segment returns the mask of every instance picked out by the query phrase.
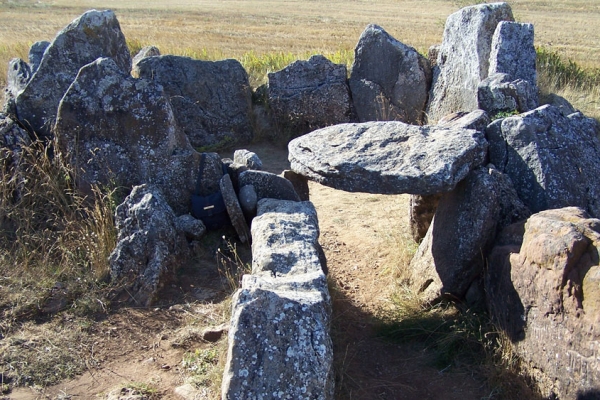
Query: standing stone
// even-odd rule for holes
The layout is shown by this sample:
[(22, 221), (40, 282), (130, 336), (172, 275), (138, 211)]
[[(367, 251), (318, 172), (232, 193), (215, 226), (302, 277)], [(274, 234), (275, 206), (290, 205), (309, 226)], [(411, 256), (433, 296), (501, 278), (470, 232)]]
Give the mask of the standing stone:
[(238, 235), (242, 243), (250, 242), (251, 238), (248, 226), (246, 222), (245, 217), (239, 203), (237, 196), (235, 192), (229, 175), (225, 173), (220, 182), (220, 188), (226, 208), (232, 224)]
[[(478, 286), (483, 277), (485, 258), (499, 230), (517, 221), (525, 219), (531, 214), (519, 199), (508, 177), (496, 170), (491, 164), (473, 171), (452, 191), (441, 196), (432, 222), (409, 267), (410, 285), (420, 293), (421, 299), (427, 302), (434, 302), (444, 297), (454, 300), (462, 300)], [(484, 296), (473, 296), (481, 300)]]
[(126, 41), (116, 17), (112, 11), (101, 11), (91, 10), (82, 15), (61, 31), (45, 51), (37, 71), (23, 91), (16, 97), (16, 107), (18, 120), (31, 131), (41, 136), (48, 137), (53, 136), (51, 130), (56, 119), (59, 102), (77, 75), (79, 69), (101, 57), (109, 57), (113, 59), (117, 67), (125, 74), (129, 74), (131, 67), (131, 58)]
[(488, 76), (489, 62), (493, 36), (499, 21), (513, 21), (512, 11), (508, 3), (492, 3), (476, 5), (464, 8), (449, 16), (445, 26), (442, 44), (438, 55), (437, 66), (434, 70), (433, 82), (427, 112), (429, 123), (435, 122), (447, 114), (459, 111), (472, 111), (477, 109), (477, 90), (479, 82)]
[(527, 221), (521, 243), (505, 244), (495, 247), (489, 258), (486, 286), (490, 313), (498, 325), (512, 341), (525, 373), (533, 378), (545, 398), (576, 399), (596, 398), (600, 384), (600, 334), (597, 329), (600, 322), (600, 268), (598, 256), (600, 252), (600, 220), (592, 218), (583, 210), (574, 207), (544, 211), (534, 215)]
[(291, 182), (293, 186), (301, 201), (306, 201), (310, 200), (310, 192), (308, 183), (308, 179), (304, 176), (290, 170), (285, 170), (279, 175)]
[(182, 265), (189, 252), (188, 247), (184, 234), (176, 229), (176, 216), (163, 197), (159, 189), (151, 185), (136, 186), (122, 204), (117, 207), (115, 214), (115, 222), (118, 232), (116, 247), (109, 257), (111, 276), (112, 280), (126, 285), (132, 301), (136, 304), (149, 307), (156, 299), (157, 293), (176, 269)]
[[(26, 179), (24, 168), (22, 164), (22, 158), (23, 148), (31, 144), (31, 140), (27, 132), (24, 130), (9, 117), (0, 113), (0, 173), (1, 179), (5, 182), (13, 178), (17, 175), (19, 177), (14, 181), (19, 183)], [(21, 193), (15, 193), (17, 199)]]
[(516, 116), (506, 118), (489, 126), (486, 132), (490, 146), (490, 161), (510, 177), (521, 199), (533, 212), (569, 206), (579, 206), (595, 217), (600, 216), (600, 142), (598, 138), (600, 131), (597, 122), (580, 114), (573, 114), (566, 118), (556, 107), (546, 105), (532, 111)]
[(470, 129), (433, 126), (415, 126), (396, 121), (389, 122), (369, 122), (358, 124), (343, 124), (318, 130), (291, 141), (288, 146), (291, 169), (295, 172), (324, 185), (345, 191), (384, 194), (397, 194), (404, 193), (428, 195), (452, 190), (473, 169), (482, 164), (487, 154), (487, 143), (481, 131)]
[(229, 330), (229, 346), (222, 387), (222, 398), (230, 400), (245, 399), (311, 399), (326, 400), (333, 399), (334, 389), (334, 380), (332, 343), (330, 337), (331, 302), (327, 286), (327, 280), (319, 257), (318, 242), (319, 231), (316, 210), (310, 202), (295, 202), (267, 199), (259, 201), (258, 214), (252, 225), (253, 246), (252, 275), (244, 275), (242, 285), (233, 298), (231, 326)]
[(352, 99), (360, 122), (390, 120), (397, 120), (412, 124), (421, 124), (424, 119), (424, 113), (431, 81), (431, 69), (426, 58), (422, 56), (413, 48), (398, 41), (391, 36), (382, 28), (376, 25), (369, 25), (362, 34), (355, 49), (355, 57), (349, 82), (352, 93)]
[(151, 80), (163, 86), (166, 93), (170, 98), (177, 121), (184, 131), (193, 147), (199, 150), (208, 150), (213, 151), (239, 143), (248, 143), (253, 139), (253, 133), (251, 119), (251, 99), (252, 93), (246, 72), (238, 60), (206, 61), (196, 60), (186, 57), (166, 55), (162, 56), (144, 58), (138, 62), (133, 72), (134, 76)]
[(289, 65), (280, 71), (268, 74), (269, 81), (267, 94), (274, 125), (287, 137), (297, 137), (319, 128), (352, 121), (353, 113), (350, 91), (347, 82), (347, 73), (346, 66), (342, 64), (334, 64), (322, 55), (314, 55), (307, 61), (297, 61)]
[(46, 41), (38, 41), (31, 46), (28, 54), (28, 58), (29, 64), (31, 68), (32, 74), (36, 72), (40, 64), (43, 57), (45, 50), (50, 46), (50, 42)]
[[(169, 204), (178, 215), (189, 213), (191, 193), (195, 190), (200, 155), (192, 149), (185, 136), (176, 123), (170, 103), (159, 85), (142, 79), (136, 79), (127, 74), (111, 59), (102, 58), (84, 67), (61, 101), (54, 130), (59, 154), (73, 168), (76, 186), (85, 193), (89, 193), (93, 184), (102, 187), (123, 187), (128, 188), (145, 183), (151, 183), (160, 188)], [(217, 180), (215, 190), (219, 190)]]
[(489, 75), (496, 73), (502, 73), (507, 74), (513, 79), (521, 79), (530, 83), (537, 94), (537, 81), (536, 60), (537, 56), (534, 45), (534, 28), (532, 24), (521, 23), (506, 21), (499, 22), (493, 35), (490, 58)]

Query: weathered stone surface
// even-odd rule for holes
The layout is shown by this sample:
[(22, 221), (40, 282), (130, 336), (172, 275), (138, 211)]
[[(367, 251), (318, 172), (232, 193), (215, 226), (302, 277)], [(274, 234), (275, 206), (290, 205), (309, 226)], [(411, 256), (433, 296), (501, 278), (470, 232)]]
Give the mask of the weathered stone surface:
[(233, 162), (239, 164), (246, 166), (249, 169), (258, 170), (262, 170), (262, 162), (256, 154), (245, 149), (239, 149), (234, 152), (234, 157)]
[(477, 109), (477, 90), (479, 82), (488, 76), (492, 40), (496, 27), (500, 21), (513, 21), (512, 11), (507, 3), (492, 3), (470, 6), (462, 9), (451, 15), (447, 19), (444, 31), (443, 41), (438, 54), (437, 66), (434, 70), (432, 87), (427, 112), (429, 124), (437, 121), (442, 117), (455, 111), (471, 111)]
[(281, 174), (281, 176), (291, 182), (293, 186), (295, 191), (298, 195), (301, 201), (306, 201), (310, 200), (309, 188), (308, 183), (308, 179), (304, 176), (290, 170), (284, 170)]
[(360, 37), (355, 50), (355, 57), (349, 82), (352, 94), (352, 99), (360, 122), (390, 120), (396, 120), (414, 124), (421, 124), (424, 119), (424, 113), (432, 78), (430, 65), (427, 59), (419, 54), (415, 49), (398, 41), (391, 36), (380, 26), (372, 24), (366, 27)]
[(242, 172), (239, 176), (239, 183), (240, 187), (251, 185), (254, 187), (258, 200), (265, 198), (296, 201), (300, 201), (298, 194), (295, 191), (291, 182), (280, 176), (268, 172), (249, 170)]
[(347, 71), (345, 65), (333, 63), (321, 55), (316, 55), (305, 61), (297, 61), (289, 65), (280, 71), (268, 74), (269, 81), (267, 95), (273, 121), (277, 129), (284, 132), (288, 137), (296, 137), (322, 127), (353, 121), (352, 103), (347, 82)]
[(567, 116), (576, 112), (578, 112), (569, 101), (563, 97), (553, 93), (545, 95), (543, 100), (543, 104), (548, 104), (553, 106), (559, 109), (564, 116)]
[(242, 244), (251, 241), (250, 232), (236, 194), (232, 185), (230, 176), (225, 173), (220, 182), (220, 188), (226, 208), (232, 224), (238, 235)]
[(497, 219), (499, 211), (499, 200), (497, 196), (497, 186), (488, 168), (483, 167), (473, 171), (449, 193), (443, 195), (440, 200), (433, 221), (409, 266), (410, 284), (426, 302), (434, 302), (445, 296), (451, 299), (463, 299), (471, 284), (483, 275), (484, 255), (489, 249), (495, 236)]
[(44, 54), (46, 50), (50, 45), (50, 41), (38, 41), (33, 44), (30, 48), (28, 55), (28, 60), (31, 70), (32, 74), (36, 72), (40, 64)]
[(472, 129), (483, 132), (490, 123), (490, 118), (487, 112), (483, 110), (476, 110), (471, 112), (459, 112), (447, 115), (438, 121), (438, 126), (451, 129)]
[(132, 187), (144, 183), (152, 183), (159, 187), (170, 205), (177, 214), (189, 213), (191, 193), (195, 190), (200, 155), (194, 151), (175, 121), (170, 104), (159, 85), (145, 80), (134, 79), (128, 74), (123, 73), (113, 60), (104, 58), (83, 67), (61, 102), (54, 130), (59, 154), (74, 169), (76, 186), (85, 193), (89, 193), (92, 185)]
[[(195, 172), (195, 186), (194, 193), (203, 196), (208, 196), (220, 191), (220, 183), (225, 171), (224, 170), (223, 163), (218, 153), (201, 153), (201, 158), (204, 158), (202, 167), (202, 171), (200, 171), (200, 165)], [(198, 185), (198, 181), (201, 183)]]
[(294, 140), (288, 144), (290, 162), (292, 170), (322, 184), (347, 191), (388, 194), (406, 193), (428, 195), (451, 190), (474, 168), (482, 164), (486, 156), (487, 144), (481, 131), (462, 129), (454, 129), (432, 126), (416, 126), (395, 122), (371, 122), (359, 124), (344, 124), (321, 129)]
[(229, 348), (222, 389), (222, 399), (289, 398), (332, 399), (334, 390), (332, 346), (329, 334), (331, 308), (326, 279), (321, 266), (317, 249), (319, 232), (316, 212), (311, 202), (295, 202), (266, 199), (259, 202), (258, 216), (252, 224), (253, 248), (253, 274), (244, 276), (241, 289), (234, 295), (231, 327), (229, 331)]
[(503, 119), (490, 125), (486, 131), (486, 135), (490, 144), (490, 161), (511, 178), (519, 196), (532, 212), (568, 206), (577, 206), (585, 209), (594, 216), (600, 216), (600, 151), (599, 130), (597, 121), (576, 113), (566, 118), (557, 108), (547, 105), (524, 114)]
[(100, 11), (92, 10), (85, 13), (70, 24), (59, 33), (45, 51), (43, 57), (37, 70), (25, 88), (16, 99), (16, 106), (18, 119), (24, 126), (42, 136), (52, 136), (51, 130), (56, 119), (59, 102), (77, 75), (79, 69), (101, 57), (109, 57), (113, 59), (117, 67), (124, 73), (129, 74), (131, 67), (131, 57), (125, 40), (116, 17), (112, 11)]
[(514, 80), (526, 80), (533, 88), (533, 92), (537, 94), (537, 79), (536, 62), (537, 56), (534, 45), (534, 28), (532, 24), (512, 22), (510, 21), (500, 21), (497, 26), (492, 39), (490, 59), (490, 64), (488, 74), (502, 73), (507, 74)]
[(183, 232), (188, 239), (193, 240), (199, 240), (204, 236), (206, 232), (206, 228), (202, 221), (193, 217), (189, 214), (183, 214), (175, 219), (175, 227), (177, 231)]
[(24, 60), (17, 58), (15, 58), (10, 61), (8, 65), (6, 83), (7, 85), (4, 92), (5, 97), (4, 112), (14, 116), (16, 113), (15, 99), (19, 92), (23, 90), (31, 78), (32, 72), (29, 65)]
[(252, 94), (246, 71), (237, 60), (207, 61), (196, 60), (186, 57), (167, 55), (156, 57), (147, 57), (138, 62), (133, 72), (134, 76), (155, 81), (164, 87), (165, 92), (170, 98), (178, 124), (183, 128), (192, 146), (198, 149), (218, 149), (238, 143), (246, 143), (251, 141), (253, 137), (251, 119), (251, 98)]
[(132, 71), (137, 71), (137, 64), (143, 59), (147, 57), (157, 56), (161, 56), (160, 51), (157, 47), (153, 46), (147, 46), (143, 48), (134, 56), (134, 57), (132, 61)]
[(501, 112), (517, 111), (521, 113), (529, 111), (538, 107), (538, 100), (537, 87), (524, 80), (519, 79), (512, 81), (510, 75), (495, 72), (479, 83), (477, 96), (479, 108), (483, 109), (493, 116)]
[(409, 207), (409, 220), (411, 236), (416, 243), (420, 243), (423, 238), (425, 237), (435, 213), (442, 194), (434, 194), (432, 195), (411, 195)]
[(600, 318), (600, 268), (598, 256), (600, 249), (600, 220), (591, 218), (581, 209), (570, 207), (562, 209), (544, 211), (534, 215), (527, 221), (521, 247), (518, 243), (497, 246), (490, 255), (486, 287), (490, 312), (502, 329), (507, 332), (523, 362), (526, 372), (537, 380), (543, 395), (549, 398), (574, 399), (598, 388), (600, 384), (600, 362), (598, 357), (600, 337), (597, 328)]
[(164, 284), (170, 274), (183, 263), (189, 252), (188, 247), (184, 234), (176, 229), (175, 214), (169, 206), (158, 188), (151, 185), (142, 185), (134, 187), (130, 195), (125, 199), (124, 203), (118, 206), (115, 213), (115, 222), (118, 230), (117, 245), (109, 258), (112, 279), (127, 285), (133, 302), (146, 306), (152, 304), (158, 291)]

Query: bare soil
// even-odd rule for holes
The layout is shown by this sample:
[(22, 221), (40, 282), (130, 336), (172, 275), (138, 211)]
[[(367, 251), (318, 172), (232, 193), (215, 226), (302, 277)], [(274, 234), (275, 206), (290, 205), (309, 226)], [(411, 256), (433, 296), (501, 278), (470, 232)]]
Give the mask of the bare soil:
[[(455, 399), (459, 400), (481, 399), (487, 396), (485, 384), (467, 372), (441, 370), (433, 366), (432, 353), (413, 343), (399, 344), (387, 342), (377, 334), (377, 316), (390, 305), (390, 296), (396, 288), (394, 278), (395, 263), (402, 263), (402, 249), (397, 249), (399, 235), (407, 235), (408, 196), (390, 196), (345, 192), (310, 183), (311, 199), (317, 208), (321, 233), (320, 241), (327, 257), (333, 306), (332, 335), (334, 343), (337, 399)], [(19, 388), (6, 395), (5, 399), (89, 399), (106, 398), (111, 391), (126, 393), (126, 388), (142, 384), (151, 386), (154, 390), (147, 398), (180, 399), (173, 389), (183, 384), (188, 374), (182, 364), (184, 355), (197, 349), (219, 346), (223, 350), (226, 334), (216, 346), (201, 339), (202, 328), (216, 326), (227, 320), (229, 304), (226, 297), (230, 290), (217, 267), (213, 253), (223, 245), (219, 237), (208, 237), (207, 248), (200, 252), (195, 264), (179, 272), (176, 281), (165, 289), (158, 304), (152, 309), (122, 307), (103, 315), (86, 326), (78, 342), (68, 344), (78, 348), (89, 368), (76, 378), (45, 388)], [(250, 146), (262, 160), (267, 170), (278, 173), (289, 167), (286, 150), (268, 145)], [(81, 331), (81, 322), (76, 317), (70, 321), (63, 312), (44, 324), (58, 324), (57, 320), (68, 329)], [(218, 387), (197, 392), (196, 398), (215, 398), (219, 393)], [(35, 329), (25, 326), (19, 334), (24, 337)], [(247, 252), (248, 248), (238, 247), (241, 253)]]

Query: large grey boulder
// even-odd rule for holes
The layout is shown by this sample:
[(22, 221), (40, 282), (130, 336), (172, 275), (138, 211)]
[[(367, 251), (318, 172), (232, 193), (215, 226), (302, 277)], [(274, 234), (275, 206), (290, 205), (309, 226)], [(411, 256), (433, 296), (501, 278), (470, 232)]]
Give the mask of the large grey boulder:
[(59, 33), (45, 51), (42, 59), (37, 70), (25, 88), (16, 98), (16, 107), (18, 120), (30, 130), (41, 136), (52, 136), (51, 130), (56, 119), (59, 102), (77, 75), (80, 68), (101, 57), (109, 57), (113, 59), (117, 67), (125, 74), (129, 74), (131, 69), (131, 57), (123, 34), (115, 14), (111, 11), (100, 11), (92, 10), (85, 13), (70, 24)]
[[(13, 120), (4, 114), (0, 114), (0, 175), (3, 182), (7, 182), (11, 179), (16, 185), (16, 189), (12, 196), (18, 198), (22, 195), (21, 190), (27, 177), (26, 170), (23, 162), (23, 149), (31, 144), (31, 140), (27, 132), (23, 129)], [(0, 224), (2, 219), (0, 217)]]
[(275, 127), (287, 137), (293, 138), (326, 126), (349, 122), (354, 120), (349, 88), (347, 82), (347, 71), (345, 65), (333, 63), (323, 56), (315, 55), (306, 61), (296, 61), (279, 71), (267, 74), (269, 80), (267, 94), (269, 107)]
[(492, 39), (489, 69), (488, 74), (501, 73), (507, 74), (514, 80), (520, 79), (529, 82), (537, 94), (537, 81), (536, 60), (537, 56), (534, 45), (534, 28), (532, 24), (520, 23), (508, 21), (500, 21), (497, 26)]
[(117, 245), (109, 257), (110, 271), (112, 280), (126, 286), (132, 302), (144, 306), (151, 305), (156, 299), (157, 293), (177, 268), (181, 266), (189, 255), (189, 250), (184, 233), (176, 229), (176, 216), (157, 187), (150, 185), (135, 186), (132, 191), (122, 204), (117, 207), (115, 214), (115, 223), (118, 230)]
[(525, 80), (520, 79), (512, 80), (511, 76), (501, 73), (494, 73), (479, 83), (477, 94), (478, 107), (486, 111), (492, 116), (496, 115), (501, 112), (511, 112), (516, 111), (519, 113), (530, 111), (538, 107), (538, 98), (537, 87)]
[(214, 150), (240, 143), (246, 143), (252, 141), (253, 135), (251, 119), (251, 98), (252, 94), (246, 71), (237, 60), (207, 61), (196, 60), (186, 57), (165, 55), (156, 57), (146, 57), (137, 62), (133, 72), (134, 76), (151, 80), (163, 86), (166, 94), (170, 97), (176, 119), (185, 132), (192, 146), (200, 150), (210, 149)]
[(483, 167), (473, 171), (449, 193), (443, 195), (439, 201), (435, 215), (427, 232), (409, 266), (409, 285), (414, 288), (425, 302), (434, 302), (444, 297), (452, 299), (463, 299), (469, 288), (483, 273), (484, 256), (491, 246), (495, 236), (499, 211), (498, 186), (488, 167)]
[(534, 215), (527, 221), (521, 243), (516, 241), (495, 247), (489, 258), (486, 285), (490, 312), (499, 327), (508, 334), (527, 374), (535, 379), (545, 398), (576, 399), (596, 398), (587, 396), (600, 386), (600, 361), (598, 357), (598, 346), (600, 335), (597, 328), (600, 321), (600, 268), (598, 257), (600, 250), (600, 220), (592, 218), (582, 209), (570, 207), (562, 209), (547, 210)]
[(472, 111), (477, 109), (477, 90), (479, 82), (488, 76), (492, 39), (497, 26), (500, 21), (513, 21), (512, 11), (508, 3), (490, 3), (471, 6), (464, 8), (449, 16), (446, 21), (443, 37), (443, 41), (438, 54), (437, 65), (434, 69), (433, 80), (427, 111), (429, 124), (435, 122), (447, 114), (459, 111)]
[(355, 57), (349, 82), (352, 94), (352, 98), (359, 122), (390, 120), (397, 120), (412, 124), (421, 124), (424, 120), (424, 114), (431, 82), (431, 70), (428, 60), (419, 54), (415, 49), (396, 40), (378, 25), (370, 25), (362, 32), (355, 50)]
[(234, 163), (243, 165), (249, 169), (258, 170), (262, 170), (263, 164), (258, 155), (253, 152), (249, 151), (245, 149), (239, 149), (234, 151), (234, 156), (233, 161)]
[(482, 132), (470, 129), (429, 126), (416, 126), (393, 121), (391, 122), (370, 122), (358, 124), (343, 124), (318, 130), (290, 142), (288, 147), (291, 169), (312, 180), (331, 187), (347, 191), (389, 194), (406, 193), (428, 195), (452, 190), (470, 171), (483, 163), (487, 153), (487, 143)]
[(258, 399), (262, 398), (301, 399), (332, 399), (334, 390), (332, 345), (329, 332), (331, 307), (326, 278), (323, 272), (318, 243), (319, 232), (316, 211), (310, 202), (295, 202), (266, 199), (259, 201), (258, 214), (252, 223), (253, 252), (252, 275), (244, 275), (242, 285), (233, 298), (232, 314), (227, 361), (223, 378), (222, 399)]
[(32, 73), (36, 72), (40, 64), (44, 54), (46, 50), (50, 45), (50, 41), (38, 41), (33, 44), (30, 48), (28, 55), (28, 61), (31, 68)]
[(568, 206), (577, 206), (587, 210), (592, 216), (600, 216), (600, 151), (599, 128), (597, 122), (580, 114), (573, 114), (566, 118), (556, 107), (547, 105), (523, 114), (503, 119), (490, 125), (486, 131), (486, 135), (490, 144), (490, 161), (511, 178), (521, 199), (533, 212)]
[[(83, 193), (89, 193), (93, 185), (104, 187), (123, 187), (128, 188), (145, 183), (154, 184), (161, 189), (168, 203), (178, 215), (189, 212), (191, 194), (195, 189), (200, 155), (192, 149), (185, 136), (176, 123), (170, 103), (159, 84), (141, 79), (135, 79), (125, 72), (111, 59), (103, 58), (83, 67), (61, 101), (54, 129), (59, 156), (73, 167), (76, 185)], [(214, 189), (218, 191), (218, 179)]]

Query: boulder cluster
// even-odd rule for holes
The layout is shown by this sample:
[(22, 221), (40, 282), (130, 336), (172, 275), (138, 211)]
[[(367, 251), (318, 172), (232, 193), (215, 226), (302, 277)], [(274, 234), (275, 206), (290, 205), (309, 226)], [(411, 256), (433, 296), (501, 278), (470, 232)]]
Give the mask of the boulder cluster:
[[(420, 126), (399, 121), (381, 122), (371, 114), (370, 122), (341, 124), (317, 130), (289, 142), (291, 169), (319, 183), (347, 191), (411, 194), (411, 233), (420, 245), (406, 272), (406, 281), (426, 304), (449, 300), (488, 310), (500, 328), (509, 336), (527, 371), (547, 397), (574, 398), (594, 393), (600, 383), (600, 335), (595, 328), (600, 317), (595, 299), (600, 295), (598, 283), (600, 216), (600, 128), (598, 122), (574, 110), (571, 105), (538, 104), (533, 25), (514, 22), (510, 7), (504, 2), (467, 7), (451, 15), (446, 22), (442, 44), (429, 51), (436, 56), (426, 111), (428, 125)], [(360, 39), (378, 31), (370, 26)], [(396, 83), (411, 75), (399, 73)], [(377, 65), (376, 71), (385, 70), (386, 65)]]
[[(600, 385), (600, 335), (595, 328), (600, 318), (600, 126), (555, 95), (552, 104), (539, 105), (533, 25), (515, 22), (507, 2), (466, 7), (448, 17), (441, 45), (430, 48), (429, 60), (376, 25), (369, 25), (359, 39), (351, 72), (318, 55), (270, 74), (268, 84), (252, 92), (245, 69), (235, 59), (212, 62), (167, 55), (149, 46), (132, 59), (114, 12), (90, 10), (61, 31), (52, 42), (38, 42), (31, 47), (28, 62), (15, 58), (9, 64), (4, 112), (0, 117), (0, 144), (4, 167), (18, 173), (21, 149), (35, 139), (52, 143), (55, 157), (70, 167), (77, 190), (90, 195), (95, 188), (125, 188), (128, 194), (115, 213), (119, 242), (110, 257), (111, 277), (123, 283), (135, 304), (151, 305), (167, 277), (190, 256), (190, 247), (222, 218), (234, 227), (241, 241), (253, 242), (252, 274), (245, 276), (234, 301), (222, 398), (333, 398), (332, 352), (329, 328), (331, 309), (316, 213), (308, 198), (308, 179), (342, 190), (389, 194), (411, 193), (411, 233), (420, 244), (407, 272), (407, 282), (428, 304), (447, 299), (486, 309), (513, 342), (529, 372), (546, 394), (572, 399)], [(268, 129), (293, 140), (288, 144), (291, 170), (279, 175), (264, 172), (259, 157), (246, 150), (237, 150), (232, 161), (209, 151), (251, 142), (256, 129)], [(223, 215), (210, 220), (190, 215), (206, 200), (220, 197)]]

